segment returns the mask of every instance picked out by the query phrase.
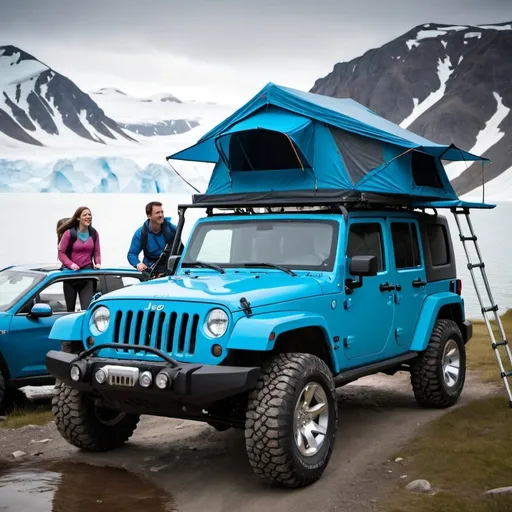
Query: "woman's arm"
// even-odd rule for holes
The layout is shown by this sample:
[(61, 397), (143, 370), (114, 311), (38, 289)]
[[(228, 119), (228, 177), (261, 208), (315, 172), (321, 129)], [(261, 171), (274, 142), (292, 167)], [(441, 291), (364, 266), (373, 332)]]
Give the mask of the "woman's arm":
[(64, 231), (64, 233), (59, 244), (58, 251), (58, 258), (64, 266), (73, 270), (77, 270), (79, 268), (66, 254), (66, 250), (69, 244), (70, 240), (70, 230)]

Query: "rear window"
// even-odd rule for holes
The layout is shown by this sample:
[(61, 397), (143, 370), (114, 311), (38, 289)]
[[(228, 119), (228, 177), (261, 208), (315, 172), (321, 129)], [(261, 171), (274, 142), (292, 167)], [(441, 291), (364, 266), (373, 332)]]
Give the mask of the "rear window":
[(441, 266), (450, 263), (447, 235), (445, 226), (437, 224), (428, 224), (426, 228), (427, 235), (432, 264), (432, 266)]
[(421, 263), (416, 225), (409, 222), (391, 223), (391, 229), (396, 268), (399, 269), (416, 268), (422, 265)]

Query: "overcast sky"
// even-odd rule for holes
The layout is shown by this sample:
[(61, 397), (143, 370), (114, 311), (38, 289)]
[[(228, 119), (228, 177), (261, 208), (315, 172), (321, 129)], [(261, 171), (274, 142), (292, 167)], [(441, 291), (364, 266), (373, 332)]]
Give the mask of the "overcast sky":
[(0, 44), (14, 44), (35, 56), (57, 71), (66, 75), (85, 91), (107, 86), (120, 88), (130, 94), (144, 96), (168, 91), (185, 100), (214, 101), (236, 106), (247, 100), (269, 81), (305, 90), (310, 89), (316, 79), (329, 73), (335, 63), (352, 59), (401, 35), (417, 25), (430, 22), (454, 24), (484, 24), (512, 21), (512, 0), (278, 0), (8, 0), (0, 0)]

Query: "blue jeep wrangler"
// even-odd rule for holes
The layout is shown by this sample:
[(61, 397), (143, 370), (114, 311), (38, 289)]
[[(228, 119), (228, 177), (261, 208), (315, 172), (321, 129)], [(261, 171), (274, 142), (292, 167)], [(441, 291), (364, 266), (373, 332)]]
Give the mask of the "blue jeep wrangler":
[[(0, 412), (5, 411), (15, 398), (15, 390), (28, 385), (36, 385), (53, 384), (55, 379), (49, 374), (45, 364), (45, 356), (49, 350), (60, 348), (60, 343), (48, 338), (52, 327), (56, 320), (69, 314), (64, 297), (63, 284), (69, 280), (93, 280), (96, 292), (105, 293), (140, 282), (140, 273), (129, 269), (114, 269), (86, 270), (75, 272), (66, 270), (62, 271), (54, 264), (48, 265), (25, 265), (11, 266), (0, 270)], [(74, 309), (79, 312), (82, 308), (78, 297)]]
[[(472, 324), (466, 320), (448, 224), (435, 207), (457, 208), (463, 204), (454, 193), (440, 159), (478, 158), (451, 146), (439, 146), (385, 121), (357, 104), (270, 85), (239, 111), (174, 158), (216, 163), (206, 194), (195, 195), (191, 204), (178, 206), (179, 221), (166, 276), (113, 292), (95, 301), (86, 312), (58, 320), (51, 332), (52, 339), (67, 342), (68, 351), (49, 351), (45, 364), (58, 381), (53, 399), (54, 420), (62, 436), (73, 445), (89, 451), (111, 450), (128, 441), (143, 414), (204, 421), (221, 431), (230, 427), (244, 429), (248, 458), (256, 474), (267, 482), (290, 487), (306, 486), (319, 478), (330, 460), (338, 425), (336, 388), (369, 374), (410, 371), (413, 393), (421, 406), (444, 408), (456, 403), (464, 386), (466, 366), (465, 345), (472, 336)], [(195, 224), (182, 252), (178, 249), (188, 208), (204, 208), (207, 214)]]

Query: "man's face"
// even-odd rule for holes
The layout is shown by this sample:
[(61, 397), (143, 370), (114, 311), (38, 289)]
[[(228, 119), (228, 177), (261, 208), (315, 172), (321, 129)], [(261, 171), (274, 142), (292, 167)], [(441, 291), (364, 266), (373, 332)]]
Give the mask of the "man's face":
[(163, 224), (164, 220), (164, 212), (162, 207), (160, 206), (154, 206), (153, 205), (151, 214), (148, 217), (151, 223), (156, 224)]

